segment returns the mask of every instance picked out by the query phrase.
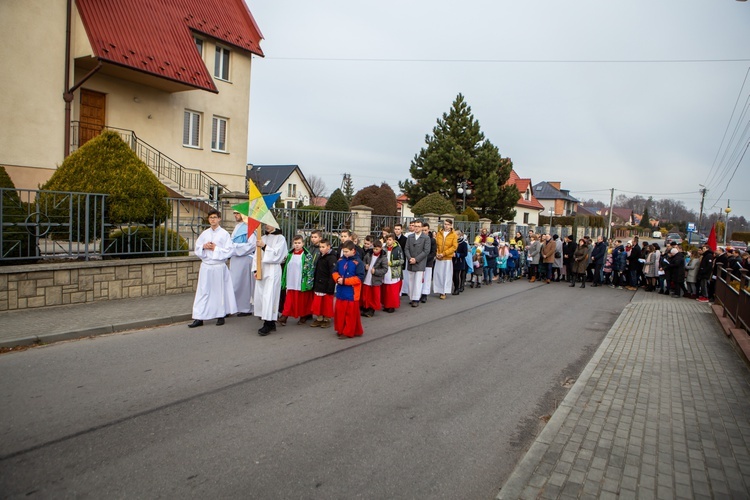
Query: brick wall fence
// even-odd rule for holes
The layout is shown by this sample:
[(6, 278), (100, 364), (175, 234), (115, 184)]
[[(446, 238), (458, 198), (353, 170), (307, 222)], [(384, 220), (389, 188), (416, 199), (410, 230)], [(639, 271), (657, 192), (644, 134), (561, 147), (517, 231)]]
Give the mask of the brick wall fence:
[(193, 256), (134, 259), (117, 261), (70, 262), (33, 265), (11, 266), (0, 267), (0, 311), (4, 311), (117, 299), (191, 292), (195, 290), (201, 261)]

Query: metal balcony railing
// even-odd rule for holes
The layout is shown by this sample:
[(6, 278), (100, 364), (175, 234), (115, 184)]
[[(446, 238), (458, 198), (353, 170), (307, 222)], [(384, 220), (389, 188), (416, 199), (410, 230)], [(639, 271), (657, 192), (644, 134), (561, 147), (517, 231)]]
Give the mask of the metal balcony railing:
[(148, 165), (161, 180), (165, 180), (172, 184), (177, 192), (204, 199), (217, 200), (220, 192), (225, 190), (225, 186), (201, 170), (185, 167), (141, 139), (131, 130), (107, 126), (102, 128), (74, 120), (71, 124), (71, 152), (76, 150), (83, 143), (99, 134), (104, 129), (117, 132), (142, 161)]

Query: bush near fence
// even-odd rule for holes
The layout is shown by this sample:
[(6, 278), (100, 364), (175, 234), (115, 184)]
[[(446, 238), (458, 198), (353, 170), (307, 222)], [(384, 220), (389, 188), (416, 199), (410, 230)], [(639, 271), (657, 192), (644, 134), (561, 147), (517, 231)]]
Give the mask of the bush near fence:
[(730, 239), (734, 241), (742, 241), (746, 243), (750, 243), (750, 232), (740, 232), (734, 231), (736, 232), (733, 232)]

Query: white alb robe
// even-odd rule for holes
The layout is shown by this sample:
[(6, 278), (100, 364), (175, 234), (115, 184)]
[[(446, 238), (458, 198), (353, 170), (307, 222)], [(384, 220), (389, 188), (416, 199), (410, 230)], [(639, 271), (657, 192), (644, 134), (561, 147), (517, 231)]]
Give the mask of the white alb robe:
[(238, 312), (243, 313), (252, 313), (253, 309), (253, 295), (255, 279), (252, 273), (252, 265), (256, 247), (257, 236), (253, 233), (247, 236), (247, 242), (237, 242), (237, 236), (241, 236), (243, 232), (247, 233), (247, 224), (244, 222), (238, 224), (233, 231), (232, 236), (234, 250), (230, 262), (230, 272), (237, 304)]
[[(226, 262), (233, 252), (233, 247), (229, 233), (219, 226), (216, 230), (208, 228), (196, 239), (194, 254), (202, 260), (200, 268), (192, 315), (194, 320), (207, 320), (224, 317), (237, 312), (237, 306), (231, 278)], [(213, 242), (217, 247), (213, 250), (203, 250), (203, 244)]]
[[(282, 234), (265, 234), (262, 239), (266, 246), (262, 250), (261, 279), (256, 279), (254, 294), (254, 315), (259, 317), (265, 321), (273, 321), (278, 320), (282, 270), (281, 264), (288, 255), (288, 248), (286, 240)], [(259, 259), (255, 258), (253, 262), (253, 270), (257, 269)]]
[(434, 270), (432, 283), (435, 294), (450, 294), (452, 291), (453, 265), (451, 258), (446, 260), (436, 260), (434, 266)]

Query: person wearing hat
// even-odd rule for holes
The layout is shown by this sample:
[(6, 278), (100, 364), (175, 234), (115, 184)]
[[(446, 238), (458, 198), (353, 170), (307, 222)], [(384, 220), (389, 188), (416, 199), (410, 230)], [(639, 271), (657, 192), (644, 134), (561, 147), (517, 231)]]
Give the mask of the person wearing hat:
[(680, 298), (680, 293), (681, 289), (686, 294), (685, 285), (685, 266), (684, 253), (675, 246), (673, 246), (669, 252), (669, 263), (667, 266), (669, 270), (668, 274), (670, 279), (669, 284), (671, 291), (671, 297), (676, 298)]

